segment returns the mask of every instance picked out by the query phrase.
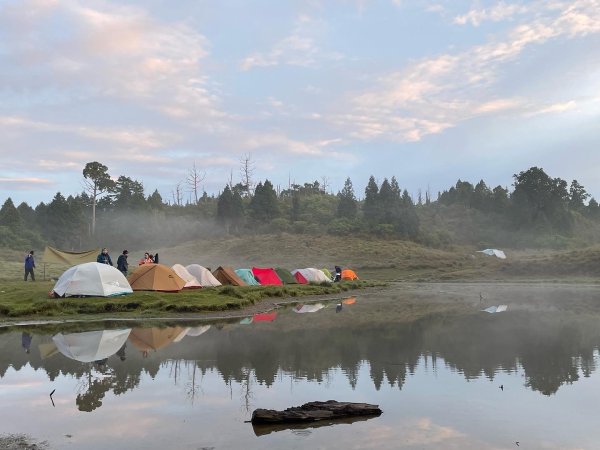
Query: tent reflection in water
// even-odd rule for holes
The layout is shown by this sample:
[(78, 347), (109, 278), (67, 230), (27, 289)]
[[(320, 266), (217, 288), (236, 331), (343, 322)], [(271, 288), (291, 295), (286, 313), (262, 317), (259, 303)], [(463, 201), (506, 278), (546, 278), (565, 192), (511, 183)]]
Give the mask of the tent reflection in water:
[(52, 339), (59, 351), (68, 358), (82, 362), (91, 362), (101, 360), (113, 355), (124, 345), (130, 335), (131, 329), (122, 329), (120, 330), (105, 330), (77, 333), (63, 334), (58, 332)]
[(171, 344), (171, 343), (180, 341), (187, 333), (189, 329), (182, 327), (174, 327), (160, 328), (155, 327), (151, 328), (134, 328), (129, 335), (129, 340), (139, 351), (146, 352), (153, 350), (157, 350), (165, 347)]
[(299, 313), (313, 313), (318, 311), (324, 308), (326, 306), (320, 303), (315, 303), (317, 304), (312, 304), (298, 305), (294, 308), (293, 309), (294, 312)]

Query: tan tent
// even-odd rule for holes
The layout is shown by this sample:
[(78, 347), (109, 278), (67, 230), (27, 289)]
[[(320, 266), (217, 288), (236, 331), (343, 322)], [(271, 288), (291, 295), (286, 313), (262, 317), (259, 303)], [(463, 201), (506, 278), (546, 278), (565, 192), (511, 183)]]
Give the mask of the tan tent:
[(138, 350), (143, 351), (157, 350), (167, 346), (173, 342), (177, 342), (179, 337), (183, 334), (184, 336), (187, 328), (177, 327), (160, 328), (154, 327), (152, 328), (136, 328), (132, 329), (129, 335), (129, 340)]
[(128, 278), (129, 283), (134, 291), (139, 290), (171, 292), (178, 292), (185, 286), (186, 282), (173, 271), (173, 269), (161, 264), (146, 264), (138, 266)]
[(97, 256), (100, 252), (100, 249), (95, 249), (83, 252), (72, 252), (62, 251), (47, 245), (44, 252), (43, 257), (43, 263), (51, 263), (72, 266), (90, 262), (96, 262)]
[(224, 267), (220, 266), (212, 273), (218, 281), (225, 285), (247, 286), (247, 285), (235, 272), (231, 267)]

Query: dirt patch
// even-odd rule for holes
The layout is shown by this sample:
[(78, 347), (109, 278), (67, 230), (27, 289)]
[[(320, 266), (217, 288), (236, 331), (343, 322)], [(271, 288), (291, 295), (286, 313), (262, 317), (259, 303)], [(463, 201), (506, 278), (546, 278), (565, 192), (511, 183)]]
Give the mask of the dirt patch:
[(45, 441), (40, 442), (26, 435), (22, 434), (5, 434), (0, 436), (0, 448), (6, 450), (50, 450), (49, 444)]

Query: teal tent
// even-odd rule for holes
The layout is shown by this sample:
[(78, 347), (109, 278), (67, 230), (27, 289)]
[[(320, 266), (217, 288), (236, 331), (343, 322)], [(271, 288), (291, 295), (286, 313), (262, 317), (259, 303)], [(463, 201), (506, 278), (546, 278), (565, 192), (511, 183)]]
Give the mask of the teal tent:
[(249, 269), (236, 269), (235, 272), (247, 285), (260, 285), (260, 284), (255, 278), (251, 270)]

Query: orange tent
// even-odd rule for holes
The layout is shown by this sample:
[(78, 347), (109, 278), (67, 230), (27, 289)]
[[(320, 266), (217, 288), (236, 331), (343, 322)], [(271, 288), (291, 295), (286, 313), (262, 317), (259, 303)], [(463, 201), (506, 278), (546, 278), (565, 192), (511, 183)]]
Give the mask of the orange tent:
[(231, 267), (224, 267), (220, 266), (213, 272), (213, 276), (220, 282), (224, 285), (246, 286), (247, 285), (235, 272)]
[(356, 280), (359, 278), (358, 277), (354, 271), (350, 269), (343, 269), (341, 275), (341, 279), (344, 280)]
[(177, 275), (173, 269), (161, 264), (149, 264), (137, 267), (131, 275), (129, 275), (128, 280), (133, 290), (161, 291), (166, 292), (179, 292), (187, 282)]

